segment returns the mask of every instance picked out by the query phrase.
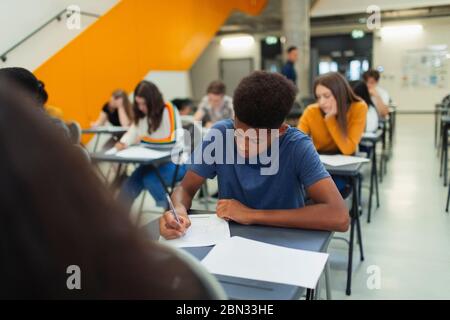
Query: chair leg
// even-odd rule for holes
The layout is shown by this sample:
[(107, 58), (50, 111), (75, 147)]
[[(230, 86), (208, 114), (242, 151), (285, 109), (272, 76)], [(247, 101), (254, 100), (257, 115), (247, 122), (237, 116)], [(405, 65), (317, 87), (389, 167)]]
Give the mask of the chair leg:
[(380, 206), (379, 194), (379, 190), (378, 177), (377, 179), (378, 174), (378, 170), (376, 162), (376, 157), (375, 159), (374, 170), (374, 174), (375, 192), (376, 196), (377, 208), (381, 207)]
[(373, 194), (373, 170), (371, 173), (370, 183), (369, 194), (368, 210), (367, 223), (370, 223), (371, 221), (372, 202)]
[(144, 189), (141, 202), (138, 213), (138, 216), (136, 220), (136, 224), (139, 228), (140, 224), (143, 214), (143, 208), (145, 200), (146, 195), (146, 191)]
[(363, 250), (362, 235), (361, 226), (359, 217), (356, 218), (356, 223), (357, 233), (358, 241), (360, 249), (360, 260), (363, 261), (364, 261), (364, 254)]
[(348, 296), (351, 295), (351, 286), (352, 270), (353, 254), (354, 234), (355, 222), (355, 218), (351, 217), (350, 237), (349, 246), (348, 257), (347, 276), (347, 280), (346, 293)]
[(450, 196), (450, 184), (448, 187), (447, 201), (446, 206), (446, 212), (449, 212), (449, 208)]
[(447, 186), (448, 168), (448, 130), (447, 126), (445, 126), (444, 131), (444, 144), (443, 142), (444, 148), (444, 186)]

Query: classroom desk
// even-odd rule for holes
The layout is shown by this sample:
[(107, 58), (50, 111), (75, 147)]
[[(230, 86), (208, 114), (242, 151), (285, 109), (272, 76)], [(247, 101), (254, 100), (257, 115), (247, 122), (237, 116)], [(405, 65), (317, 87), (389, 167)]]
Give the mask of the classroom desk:
[(440, 138), (438, 134), (440, 131), (440, 123), (442, 115), (448, 110), (446, 109), (442, 103), (437, 103), (436, 105), (435, 103), (434, 118), (434, 141), (435, 147), (438, 147), (439, 141), (438, 139)]
[[(170, 194), (169, 189), (163, 178), (161, 176), (158, 169), (159, 165), (165, 164), (171, 161), (171, 156), (170, 154), (164, 157), (155, 159), (129, 158), (120, 157), (116, 155), (107, 155), (102, 152), (100, 153), (94, 153), (90, 155), (93, 162), (110, 162), (119, 164), (116, 177), (114, 179), (113, 186), (119, 177), (120, 172), (123, 165), (133, 164), (149, 166), (156, 174), (162, 185), (167, 193)], [(174, 182), (173, 180), (171, 186), (173, 190)], [(178, 173), (176, 169), (175, 176), (177, 176)]]
[[(290, 248), (319, 252), (327, 252), (329, 242), (332, 238), (332, 232), (262, 226), (255, 225), (251, 226), (241, 225), (230, 221), (230, 228), (231, 236), (238, 236), (258, 241)], [(305, 288), (289, 285), (219, 275), (215, 275), (221, 284), (230, 299), (245, 300), (283, 300), (300, 299), (305, 292)], [(184, 249), (190, 253), (199, 260), (203, 259), (213, 247), (206, 247), (186, 248)], [(151, 238), (156, 241), (159, 237), (159, 223), (157, 219), (145, 226)], [(314, 290), (306, 289), (307, 299), (313, 299), (314, 294)], [(208, 213), (214, 213), (206, 211), (196, 210), (192, 210), (189, 214)]]
[(391, 154), (392, 150), (394, 135), (396, 126), (396, 122), (397, 106), (393, 105), (392, 105), (390, 106), (389, 107), (389, 144), (390, 152)]
[(359, 179), (360, 173), (363, 163), (357, 163), (355, 164), (333, 167), (335, 166), (324, 165), (327, 171), (333, 176), (345, 177), (350, 179), (353, 191), (352, 203), (352, 207), (350, 211), (351, 224), (350, 225), (350, 233), (348, 258), (347, 273), (347, 279), (346, 294), (351, 295), (351, 280), (352, 274), (353, 254), (354, 236), (355, 226), (357, 233), (358, 241), (360, 249), (360, 258), (362, 262), (364, 260), (363, 245), (362, 241), (361, 226), (359, 217), (360, 215), (360, 208)]
[(372, 200), (373, 194), (374, 184), (375, 187), (377, 206), (378, 209), (380, 205), (379, 200), (378, 179), (377, 158), (376, 151), (377, 147), (377, 143), (381, 141), (382, 137), (382, 131), (378, 130), (375, 134), (369, 134), (365, 133), (360, 141), (367, 143), (371, 145), (371, 155), (370, 157), (372, 162), (370, 178), (370, 189), (369, 194), (368, 213), (367, 222), (370, 223), (371, 219)]
[(101, 134), (122, 134), (128, 131), (128, 128), (115, 126), (104, 126), (100, 127), (95, 127), (87, 129), (83, 129), (81, 134), (97, 134), (94, 147), (93, 152), (97, 152), (98, 145), (100, 138)]
[[(440, 174), (440, 176), (444, 175), (444, 186), (447, 186), (448, 172), (448, 141), (449, 135), (448, 137), (448, 132), (450, 129), (450, 116), (442, 116), (441, 119), (441, 132), (442, 140), (441, 147), (442, 145), (441, 153)], [(443, 169), (443, 174), (442, 172)]]

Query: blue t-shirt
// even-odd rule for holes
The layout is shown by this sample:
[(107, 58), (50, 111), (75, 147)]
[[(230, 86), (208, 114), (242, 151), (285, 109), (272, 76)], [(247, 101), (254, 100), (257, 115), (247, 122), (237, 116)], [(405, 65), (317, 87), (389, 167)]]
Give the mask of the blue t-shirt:
[[(328, 173), (321, 162), (310, 138), (296, 128), (289, 127), (286, 133), (272, 143), (273, 145), (278, 142), (279, 149), (272, 147), (266, 153), (268, 157), (262, 158), (245, 159), (238, 154), (233, 132), (234, 124), (232, 120), (226, 120), (216, 123), (207, 135), (202, 143), (193, 153), (189, 162), (188, 169), (205, 178), (213, 178), (217, 175), (218, 181), (219, 199), (234, 199), (253, 209), (292, 209), (304, 207), (304, 198), (302, 190), (302, 185), (307, 188), (322, 179), (329, 177)], [(227, 135), (233, 146), (227, 145)], [(269, 164), (268, 159), (273, 159)]]

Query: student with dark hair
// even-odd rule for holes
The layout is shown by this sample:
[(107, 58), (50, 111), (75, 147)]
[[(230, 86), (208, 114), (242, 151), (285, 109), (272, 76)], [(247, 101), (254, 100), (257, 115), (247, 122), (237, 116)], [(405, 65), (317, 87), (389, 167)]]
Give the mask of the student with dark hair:
[(294, 46), (292, 46), (287, 49), (287, 61), (285, 65), (283, 66), (282, 71), (281, 73), (295, 84), (297, 84), (297, 74), (295, 68), (295, 63), (297, 62), (298, 58), (298, 48)]
[(200, 103), (197, 111), (194, 116), (194, 121), (202, 121), (204, 126), (208, 128), (218, 121), (233, 118), (233, 103), (232, 98), (226, 95), (226, 87), (224, 83), (220, 81), (214, 81), (209, 84), (207, 91), (207, 96), (203, 97)]
[(178, 98), (173, 100), (172, 99), (172, 104), (176, 106), (179, 112), (180, 116), (187, 116), (191, 114), (192, 110), (192, 100), (191, 100), (187, 98), (183, 99)]
[[(257, 71), (246, 77), (241, 81), (234, 94), (235, 119), (220, 121), (209, 131), (203, 143), (193, 153), (187, 174), (171, 196), (180, 219), (178, 224), (172, 214), (167, 211), (160, 220), (160, 234), (168, 239), (179, 238), (190, 225), (188, 213), (194, 196), (206, 179), (218, 176), (219, 199), (217, 207), (217, 216), (243, 224), (255, 224), (297, 228), (344, 231), (348, 229), (349, 215), (344, 202), (332, 180), (320, 161), (319, 157), (309, 137), (284, 122), (291, 108), (297, 92), (293, 83), (280, 74)], [(305, 207), (302, 189), (303, 185), (315, 204)], [(264, 154), (270, 154), (271, 164), (263, 160)], [(212, 159), (205, 159), (211, 155)]]
[(120, 89), (116, 89), (112, 94), (108, 102), (104, 105), (100, 114), (98, 118), (92, 125), (93, 127), (98, 126), (104, 126), (108, 121), (111, 125), (116, 126), (128, 127), (131, 125), (133, 118), (133, 113), (131, 104), (129, 100), (127, 92)]
[[(0, 299), (206, 299), (205, 290), (187, 265), (171, 251), (147, 240), (131, 223), (129, 217), (113, 199), (93, 170), (84, 159), (59, 136), (55, 128), (48, 125), (49, 120), (37, 107), (38, 101), (20, 97), (20, 92), (11, 92), (0, 85), (0, 146), (2, 153), (0, 160), (0, 270)], [(81, 290), (69, 290), (70, 278), (79, 267)]]
[[(10, 68), (4, 68), (0, 69), (0, 82), (5, 86), (10, 86), (18, 96), (26, 96), (34, 101), (36, 106), (45, 112), (45, 105), (48, 100), (48, 95), (44, 83), (36, 78), (31, 72), (26, 69), (17, 67), (12, 67)], [(55, 125), (60, 129), (60, 133), (64, 135), (70, 141), (70, 132), (65, 123), (60, 119), (49, 114), (50, 117), (54, 125)]]
[(317, 78), (314, 83), (313, 89), (317, 102), (307, 107), (299, 121), (298, 128), (303, 132), (311, 137), (318, 152), (321, 153), (340, 153), (346, 155), (350, 155), (355, 153), (364, 132), (368, 107), (364, 101), (357, 97), (344, 77), (340, 74), (336, 72), (331, 72), (323, 75)]
[[(182, 128), (180, 116), (177, 109), (169, 102), (165, 102), (161, 93), (156, 85), (148, 81), (142, 81), (137, 86), (134, 92), (134, 101), (133, 106), (134, 122), (126, 134), (120, 140), (116, 145), (116, 150), (121, 150), (135, 144), (142, 143), (152, 147), (158, 147), (165, 146), (182, 150), (183, 138), (176, 135), (176, 128)], [(152, 168), (148, 166), (140, 166), (126, 181), (120, 196), (127, 204), (131, 204), (138, 197), (142, 190), (147, 189), (155, 200), (158, 207), (168, 208), (164, 189), (156, 174)], [(158, 171), (167, 184), (171, 182), (176, 170), (176, 164), (171, 162), (158, 167)], [(185, 173), (185, 167), (180, 164), (176, 179), (178, 180), (182, 179)]]
[[(129, 100), (127, 92), (120, 89), (116, 89), (112, 94), (108, 102), (104, 105), (100, 114), (97, 120), (90, 125), (93, 127), (102, 126), (109, 122), (113, 126), (129, 127), (133, 120), (133, 113), (132, 106)], [(109, 149), (115, 145), (120, 139), (123, 135), (123, 133), (115, 133), (104, 145), (102, 148), (104, 149)]]
[(368, 110), (367, 114), (365, 132), (377, 132), (379, 125), (379, 118), (377, 110), (374, 105), (367, 87), (366, 83), (362, 81), (357, 81), (352, 84), (353, 90), (355, 94), (363, 100), (368, 106)]
[(389, 113), (389, 109), (390, 97), (387, 91), (379, 86), (380, 75), (379, 71), (374, 69), (370, 69), (363, 74), (363, 79), (367, 86), (373, 102), (381, 118), (386, 118)]

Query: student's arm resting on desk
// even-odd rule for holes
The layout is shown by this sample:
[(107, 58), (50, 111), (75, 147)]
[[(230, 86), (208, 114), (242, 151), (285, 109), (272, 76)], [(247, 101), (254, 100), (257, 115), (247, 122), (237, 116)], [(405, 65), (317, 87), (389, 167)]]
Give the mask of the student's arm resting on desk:
[(347, 208), (332, 179), (330, 178), (325, 178), (310, 186), (307, 190), (309, 195), (315, 204), (301, 208), (296, 209), (274, 210), (260, 210), (248, 208), (236, 200), (219, 200), (217, 207), (217, 215), (222, 218), (244, 224), (252, 224), (267, 225), (283, 227), (335, 231), (343, 232), (347, 231), (349, 224), (349, 216)]
[(178, 215), (180, 218), (180, 224), (177, 223), (171, 212), (165, 212), (163, 216), (160, 219), (160, 235), (167, 239), (173, 239), (181, 237), (190, 226), (190, 221), (187, 212), (191, 207), (192, 203), (192, 200), (197, 192), (205, 181), (205, 179), (194, 172), (189, 170), (186, 174), (180, 185), (173, 191), (171, 198)]

